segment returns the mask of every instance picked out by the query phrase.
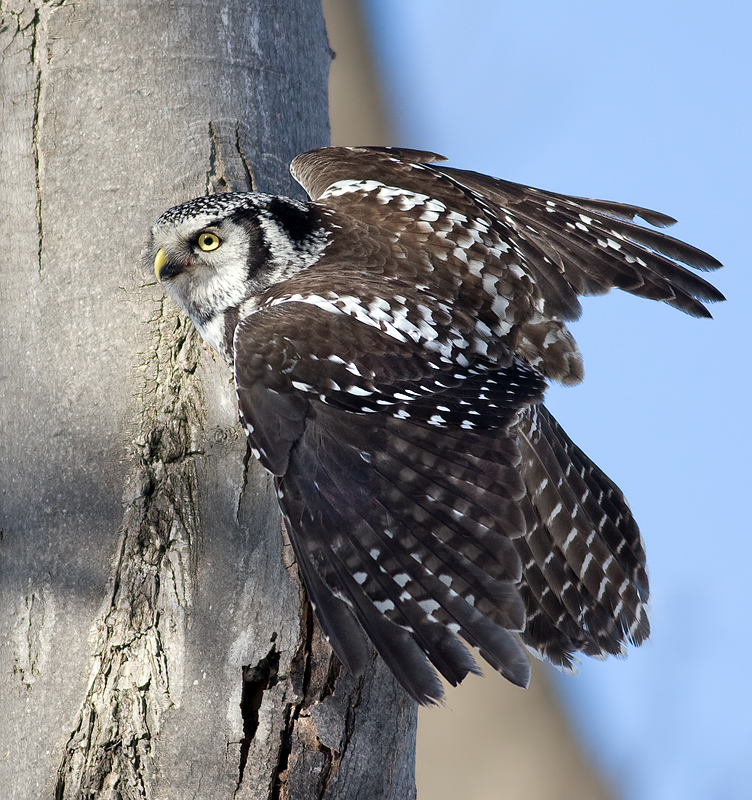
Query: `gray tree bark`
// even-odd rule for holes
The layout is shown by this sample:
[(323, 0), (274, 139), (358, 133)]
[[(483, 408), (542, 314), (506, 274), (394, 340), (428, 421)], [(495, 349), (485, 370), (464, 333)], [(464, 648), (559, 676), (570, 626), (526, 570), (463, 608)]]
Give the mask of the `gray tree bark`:
[(0, 243), (0, 761), (0, 793), (10, 798), (414, 798), (415, 708), (378, 660), (360, 681), (341, 670), (317, 630), (301, 589), (266, 474), (246, 452), (227, 367), (215, 359), (139, 263), (147, 228), (166, 207), (207, 191), (250, 188), (295, 194), (286, 168), (292, 155), (328, 141), (326, 81), (330, 56), (317, 0), (181, 2), (3, 0), (0, 4)]

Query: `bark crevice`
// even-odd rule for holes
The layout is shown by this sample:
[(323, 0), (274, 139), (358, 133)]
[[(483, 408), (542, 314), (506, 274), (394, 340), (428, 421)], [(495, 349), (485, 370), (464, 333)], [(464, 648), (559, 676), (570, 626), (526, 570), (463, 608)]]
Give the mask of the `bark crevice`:
[(259, 712), (265, 691), (276, 685), (279, 670), (280, 654), (272, 642), (271, 650), (257, 664), (245, 666), (243, 670), (243, 687), (241, 695), (241, 710), (243, 722), (244, 738), (241, 743), (238, 787), (242, 784), (246, 765), (251, 743), (255, 737), (259, 722)]
[(9, 12), (18, 18), (18, 33), (30, 32), (29, 53), (30, 63), (34, 72), (32, 106), (32, 127), (31, 146), (34, 169), (36, 197), (36, 215), (38, 238), (37, 261), (38, 274), (42, 276), (42, 266), (44, 231), (42, 204), (43, 193), (42, 188), (42, 151), (40, 146), (42, 119), (43, 95), (46, 73), (49, 67), (49, 54), (46, 47), (47, 41), (46, 31), (49, 15), (57, 8), (66, 4), (67, 0), (36, 0), (20, 11)]
[(41, 24), (39, 11), (35, 9), (32, 20), (28, 27), (31, 29), (30, 59), (34, 72), (34, 85), (32, 105), (33, 110), (32, 125), (32, 153), (34, 168), (36, 199), (36, 215), (38, 240), (37, 259), (37, 268), (39, 276), (42, 277), (43, 233), (42, 202), (40, 139), (40, 114), (43, 70), (38, 55), (38, 38)]

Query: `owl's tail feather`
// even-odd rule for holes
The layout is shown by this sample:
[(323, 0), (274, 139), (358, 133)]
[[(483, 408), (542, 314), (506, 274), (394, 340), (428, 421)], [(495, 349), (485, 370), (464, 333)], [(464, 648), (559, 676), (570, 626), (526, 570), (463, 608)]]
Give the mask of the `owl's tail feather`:
[(573, 651), (597, 657), (623, 653), (625, 641), (638, 645), (650, 635), (645, 605), (649, 592), (642, 537), (621, 491), (570, 439), (543, 405), (531, 407), (522, 414), (517, 430), (522, 460), (519, 468), (528, 492), (521, 506), (526, 520), (527, 535), (514, 541), (523, 564), (522, 594), (528, 614), (523, 641), (559, 666), (570, 667)]

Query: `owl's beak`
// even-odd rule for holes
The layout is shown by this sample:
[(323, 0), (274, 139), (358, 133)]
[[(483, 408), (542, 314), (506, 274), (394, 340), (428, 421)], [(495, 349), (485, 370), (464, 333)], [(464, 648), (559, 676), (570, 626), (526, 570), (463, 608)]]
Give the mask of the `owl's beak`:
[(160, 279), (160, 273), (162, 269), (167, 262), (167, 256), (165, 248), (160, 248), (157, 253), (154, 260), (154, 271), (158, 280)]

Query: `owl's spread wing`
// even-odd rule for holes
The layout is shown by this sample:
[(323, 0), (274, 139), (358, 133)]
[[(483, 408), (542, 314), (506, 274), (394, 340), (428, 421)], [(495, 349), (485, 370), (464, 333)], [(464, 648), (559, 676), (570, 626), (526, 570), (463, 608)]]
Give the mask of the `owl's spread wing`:
[(477, 649), (491, 665), (515, 683), (527, 684), (529, 668), (520, 640), (566, 667), (576, 649), (595, 654), (619, 652), (625, 637), (640, 642), (648, 632), (642, 604), (647, 595), (643, 553), (639, 533), (619, 490), (573, 445), (538, 403), (545, 387), (540, 375), (504, 351), (494, 364), (479, 356), (469, 368), (443, 366), (413, 342), (397, 348), (388, 333), (343, 314), (333, 314), (308, 303), (290, 300), (250, 316), (236, 328), (235, 371), (241, 415), (256, 455), (276, 477), (278, 496), (302, 574), (323, 629), (344, 665), (357, 674), (365, 662), (364, 630), (391, 669), (416, 699), (423, 703), (442, 696), (431, 662), (452, 685), (477, 667), (455, 634)]
[(665, 302), (695, 316), (711, 316), (703, 304), (724, 299), (716, 288), (681, 265), (708, 271), (722, 266), (716, 259), (697, 248), (632, 222), (638, 217), (653, 225), (666, 226), (676, 222), (670, 217), (638, 206), (562, 195), (436, 164), (445, 159), (433, 153), (386, 148), (324, 148), (297, 156), (290, 170), (312, 198), (331, 203), (331, 187), (339, 183), (373, 181), (426, 195), (469, 217), (488, 219), (503, 241), (508, 242), (517, 257), (516, 262), (533, 278), (545, 302), (541, 312), (550, 319), (571, 320), (580, 316), (578, 296), (604, 293), (616, 287), (636, 295)]

